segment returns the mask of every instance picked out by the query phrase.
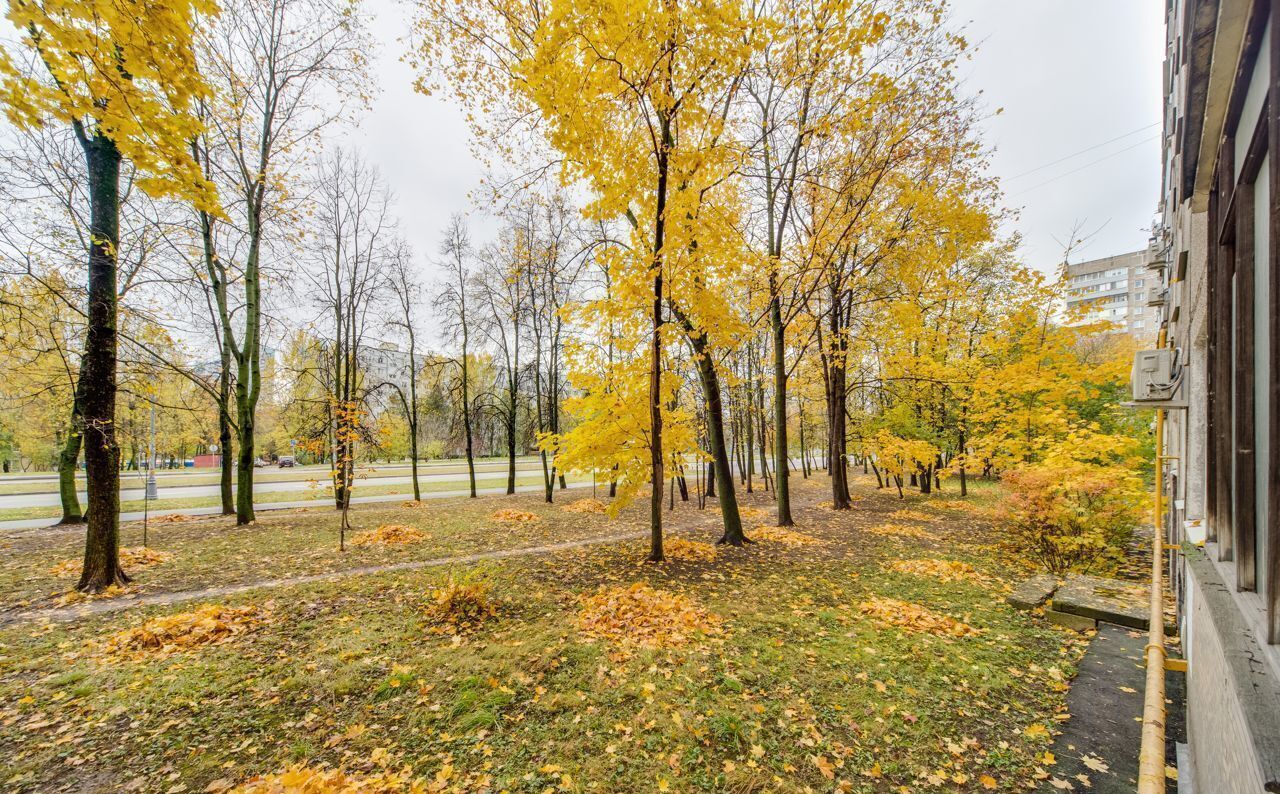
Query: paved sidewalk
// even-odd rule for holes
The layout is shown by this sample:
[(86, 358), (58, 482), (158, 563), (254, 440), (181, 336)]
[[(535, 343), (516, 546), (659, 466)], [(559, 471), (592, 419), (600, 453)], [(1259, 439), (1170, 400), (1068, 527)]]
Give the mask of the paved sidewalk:
[[(1148, 633), (1102, 622), (1083, 659), (1068, 695), (1069, 719), (1064, 725), (1052, 748), (1057, 763), (1048, 769), (1052, 776), (1039, 787), (1041, 792), (1087, 791), (1093, 794), (1131, 794), (1136, 789), (1141, 738), (1145, 680), (1144, 652)], [(1167, 744), (1171, 749), (1176, 741), (1186, 741), (1182, 734), (1182, 676), (1177, 673), (1167, 673), (1166, 681), (1168, 703)], [(1169, 792), (1176, 792), (1176, 782), (1170, 780)]]

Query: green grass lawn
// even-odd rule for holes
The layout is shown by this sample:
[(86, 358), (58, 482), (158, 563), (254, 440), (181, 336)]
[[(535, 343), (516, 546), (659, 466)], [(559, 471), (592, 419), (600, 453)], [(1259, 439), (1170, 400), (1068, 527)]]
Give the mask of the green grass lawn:
[[(825, 477), (796, 484), (798, 532), (817, 543), (794, 545), (764, 538), (744, 549), (718, 549), (712, 558), (644, 564), (645, 541), (635, 539), (475, 565), (425, 568), (277, 588), (212, 602), (261, 607), (266, 619), (225, 643), (176, 653), (115, 656), (103, 648), (108, 636), (153, 617), (188, 612), (203, 602), (128, 611), (65, 623), (19, 623), (0, 629), (0, 762), (7, 791), (223, 791), (251, 777), (303, 763), (364, 775), (403, 768), (430, 791), (774, 791), (1023, 791), (1039, 774), (1081, 641), (1003, 603), (1004, 590), (1024, 571), (981, 506), (992, 494), (956, 504), (954, 491), (901, 501), (859, 480), (854, 510), (841, 515), (823, 508)], [(336, 552), (336, 516), (328, 512), (264, 514), (256, 526), (235, 530), (220, 520), (171, 525), (154, 542), (174, 557), (138, 574), (138, 586), (152, 592), (498, 549), (644, 530), (647, 505), (635, 505), (613, 520), (543, 504), (536, 494), (356, 510), (358, 524), (409, 523), (428, 535), (416, 545)], [(579, 627), (583, 595), (640, 582), (706, 611), (682, 644), (648, 648), (594, 638)], [(8, 542), (0, 589), (7, 604), (32, 596), (21, 569), (47, 589), (66, 588), (41, 572), (76, 550), (75, 538), (39, 543), (26, 537)], [(497, 615), (458, 635), (430, 618), (433, 592), (452, 576), (488, 583)], [(864, 612), (873, 599), (896, 599), (960, 621), (978, 631), (966, 637), (916, 633)], [(719, 533), (716, 513), (679, 504), (668, 516), (669, 537), (713, 543)], [(968, 562), (974, 575), (950, 582), (892, 569), (895, 560)], [(503, 507), (536, 512), (543, 520), (511, 527), (488, 518)], [(767, 495), (746, 496), (751, 531), (770, 520)], [(870, 531), (886, 523), (915, 527), (914, 537)]]
[[(314, 486), (300, 491), (266, 491), (255, 494), (255, 504), (333, 499), (327, 480), (316, 480)], [(217, 495), (208, 496), (165, 499), (161, 490), (162, 497), (149, 503), (149, 509), (154, 515), (184, 509), (218, 506), (222, 503)], [(397, 495), (412, 495), (412, 483), (380, 484), (375, 476), (356, 480), (353, 497)], [(59, 506), (39, 506), (32, 507), (0, 509), (0, 521), (59, 517), (63, 514)], [(420, 493), (430, 493), (467, 490), (467, 481), (436, 481), (420, 480)], [(523, 487), (543, 484), (542, 473), (517, 472), (516, 486)], [(142, 500), (121, 501), (121, 512), (142, 512), (146, 506)], [(477, 489), (505, 488), (506, 479), (477, 480)], [(566, 478), (574, 482), (581, 482), (582, 478)]]

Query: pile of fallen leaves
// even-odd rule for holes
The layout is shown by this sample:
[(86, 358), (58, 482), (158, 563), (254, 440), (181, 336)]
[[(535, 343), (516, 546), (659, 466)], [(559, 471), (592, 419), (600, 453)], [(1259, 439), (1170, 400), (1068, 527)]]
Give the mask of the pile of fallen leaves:
[(411, 769), (407, 767), (398, 771), (382, 771), (367, 775), (346, 773), (340, 770), (296, 764), (279, 773), (255, 777), (231, 790), (233, 794), (416, 794), (441, 790), (412, 777)]
[(116, 633), (106, 640), (105, 649), (111, 653), (127, 655), (144, 655), (161, 658), (193, 648), (224, 643), (257, 627), (265, 620), (269, 610), (261, 606), (230, 607), (218, 604), (206, 604), (193, 611), (173, 614), (150, 619), (139, 626)]
[(427, 506), (426, 502), (415, 500), (407, 500), (400, 503), (400, 507), (407, 509), (414, 509), (423, 508)]
[(716, 548), (712, 544), (673, 537), (664, 539), (663, 544), (664, 557), (669, 560), (700, 561), (713, 561), (716, 556)]
[(925, 633), (956, 637), (977, 636), (981, 630), (946, 615), (934, 612), (918, 604), (885, 598), (874, 597), (859, 604), (859, 611), (884, 625), (897, 627), (912, 633)]
[(491, 514), (490, 519), (497, 521), (509, 523), (534, 523), (540, 521), (540, 517), (536, 514), (509, 508), (503, 508)]
[(933, 578), (946, 582), (967, 580), (972, 581), (983, 581), (987, 578), (973, 568), (970, 564), (958, 561), (934, 559), (916, 559), (912, 560), (897, 560), (889, 565), (889, 569), (895, 572), (904, 573)]
[(497, 613), (497, 602), (490, 594), (491, 587), (488, 581), (477, 578), (458, 578), (451, 576), (444, 585), (433, 590), (426, 612), (428, 620), (436, 630), (457, 633), (478, 627)]
[(751, 540), (760, 540), (774, 542), (789, 546), (800, 546), (823, 545), (824, 541), (815, 537), (781, 527), (765, 525), (751, 530), (750, 535)]
[(405, 525), (393, 524), (388, 524), (358, 534), (351, 539), (351, 546), (390, 545), (400, 545), (418, 542), (426, 538), (425, 534), (416, 528)]
[(175, 523), (180, 523), (198, 520), (199, 516), (182, 514), (164, 514), (148, 518), (150, 523), (156, 524)]
[(595, 593), (581, 597), (582, 606), (577, 622), (580, 632), (587, 636), (620, 644), (650, 647), (672, 647), (684, 645), (697, 633), (714, 634), (720, 632), (720, 618), (698, 607), (685, 596), (653, 588), (643, 583), (635, 583), (627, 587), (600, 587)]
[[(137, 547), (133, 548), (120, 548), (119, 555), (121, 567), (127, 570), (144, 568), (163, 563), (171, 559), (171, 554), (146, 547)], [(82, 571), (83, 559), (71, 559), (62, 561), (51, 568), (50, 573), (55, 576), (64, 576), (77, 575)]]
[(886, 523), (866, 529), (868, 533), (881, 536), (913, 538), (925, 540), (935, 540), (934, 535), (920, 528), (900, 524)]
[(741, 507), (739, 513), (741, 518), (758, 518), (762, 517), (766, 514), (764, 510), (757, 508), (748, 506), (746, 507)]
[(567, 504), (562, 507), (563, 511), (571, 513), (579, 513), (602, 514), (606, 513), (607, 509), (606, 505), (598, 499), (590, 498), (582, 498)]
[(974, 513), (981, 512), (982, 508), (974, 503), (958, 499), (940, 500), (935, 502), (931, 502), (928, 506), (940, 509)]
[(900, 520), (931, 521), (935, 520), (937, 516), (920, 511), (907, 508), (903, 508), (889, 514), (890, 518)]

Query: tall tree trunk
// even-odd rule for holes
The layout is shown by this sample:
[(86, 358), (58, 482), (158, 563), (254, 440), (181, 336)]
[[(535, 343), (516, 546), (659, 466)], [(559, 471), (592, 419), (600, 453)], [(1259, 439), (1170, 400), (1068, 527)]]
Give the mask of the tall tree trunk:
[(218, 423), (220, 459), (219, 484), (221, 511), (223, 515), (234, 515), (236, 512), (233, 487), (232, 444), (232, 428), (228, 409), (231, 399), (229, 353), (223, 352), (219, 388)]
[(114, 142), (97, 132), (91, 138), (80, 128), (76, 128), (86, 156), (91, 217), (88, 271), (88, 322), (78, 387), (83, 418), (88, 512), (84, 564), (76, 590), (92, 594), (129, 581), (119, 562), (119, 452), (115, 432), (117, 344), (117, 253), (119, 249), (119, 185), (121, 156)]
[(724, 428), (723, 403), (718, 374), (706, 351), (700, 352), (695, 351), (695, 357), (706, 400), (708, 437), (711, 449), (714, 474), (714, 484), (709, 480), (709, 495), (717, 495), (721, 509), (724, 533), (718, 543), (736, 546), (741, 546), (750, 541), (745, 537), (734, 486)]
[(67, 438), (59, 454), (58, 467), (60, 501), (62, 509), (62, 517), (58, 524), (77, 524), (84, 523), (85, 519), (80, 506), (76, 478), (77, 465), (82, 446), (84, 427), (83, 417), (81, 412), (79, 392), (80, 387), (78, 382), (73, 397), (72, 409), (67, 431)]

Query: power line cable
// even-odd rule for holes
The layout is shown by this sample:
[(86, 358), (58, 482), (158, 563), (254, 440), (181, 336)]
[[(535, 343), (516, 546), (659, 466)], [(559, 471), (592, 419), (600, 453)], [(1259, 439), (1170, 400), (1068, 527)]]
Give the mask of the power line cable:
[(1045, 186), (1098, 164), (1143, 145), (1158, 140), (1160, 136), (1158, 135), (1143, 140), (1093, 161), (1028, 188), (1009, 195), (1012, 197), (1024, 194)]
[(1154, 122), (1098, 144), (1091, 146), (1032, 169), (1007, 178), (1006, 182), (1018, 179), (1032, 174), (1108, 145), (1149, 129), (1162, 123)]

